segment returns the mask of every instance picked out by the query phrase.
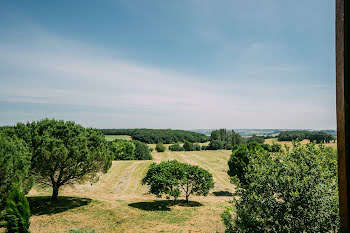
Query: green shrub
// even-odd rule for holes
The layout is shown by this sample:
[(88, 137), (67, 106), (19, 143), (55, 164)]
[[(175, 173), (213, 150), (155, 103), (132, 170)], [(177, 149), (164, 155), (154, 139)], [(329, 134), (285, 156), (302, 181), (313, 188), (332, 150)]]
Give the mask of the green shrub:
[(229, 169), (227, 173), (231, 177), (235, 177), (235, 180), (240, 182), (239, 183), (243, 185), (247, 184), (247, 181), (245, 177), (246, 170), (248, 166), (250, 159), (250, 158), (253, 154), (257, 153), (258, 150), (263, 150), (263, 148), (260, 144), (254, 143), (249, 143), (251, 144), (246, 144), (240, 145), (237, 149), (233, 151), (228, 162)]
[(332, 148), (322, 146), (316, 147), (313, 143), (303, 146), (299, 143), (294, 143), (292, 150), (281, 151), (277, 153), (269, 153), (263, 150), (258, 150), (256, 154), (251, 154), (249, 164), (246, 170), (245, 177), (247, 181), (247, 185), (239, 187), (235, 193), (238, 198), (234, 198), (235, 202), (236, 213), (231, 225), (228, 222), (227, 211), (223, 217), (227, 228), (225, 232), (337, 232), (339, 227), (338, 204), (337, 171), (337, 159), (336, 154)]
[(136, 140), (131, 141), (134, 143), (135, 147), (135, 159), (138, 160), (151, 160), (153, 159), (149, 148), (147, 144), (141, 142)]
[[(31, 187), (31, 183), (25, 185), (28, 181), (32, 180), (27, 178), (30, 166), (31, 155), (25, 142), (14, 135), (10, 136), (4, 132), (0, 132), (0, 212), (5, 208), (6, 202), (8, 195), (12, 188), (12, 183), (18, 183), (25, 187), (27, 192)], [(23, 181), (27, 182), (24, 185)]]
[(194, 147), (195, 152), (196, 151), (200, 151), (201, 150), (201, 146), (199, 144), (195, 144), (193, 145)]
[(168, 149), (171, 151), (184, 151), (184, 148), (182, 147), (181, 146), (179, 143), (175, 143), (175, 144), (169, 146)]
[(30, 232), (29, 229), (30, 224), (29, 220), (30, 216), (30, 209), (29, 204), (25, 195), (21, 192), (19, 187), (16, 184), (13, 188), (13, 189), (8, 198), (6, 207), (5, 212), (5, 221), (7, 222), (6, 229), (7, 227), (7, 232), (12, 233), (16, 233), (20, 232), (23, 233)]
[(156, 151), (159, 152), (163, 152), (167, 149), (166, 148), (163, 144), (164, 143), (157, 143), (156, 147), (155, 148)]
[(194, 145), (193, 144), (193, 143), (186, 141), (183, 146), (184, 150), (187, 151), (194, 151), (195, 149)]

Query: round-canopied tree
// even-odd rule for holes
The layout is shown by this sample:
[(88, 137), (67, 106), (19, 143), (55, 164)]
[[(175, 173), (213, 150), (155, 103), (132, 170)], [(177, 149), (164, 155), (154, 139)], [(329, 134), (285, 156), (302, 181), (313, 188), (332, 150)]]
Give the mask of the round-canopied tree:
[(59, 188), (64, 185), (71, 184), (88, 180), (93, 181), (97, 178), (99, 173), (103, 172), (107, 172), (111, 165), (113, 158), (103, 134), (96, 130), (89, 128), (85, 128), (71, 121), (66, 121), (51, 119), (45, 119), (40, 121), (26, 124), (30, 131), (30, 143), (32, 151), (32, 164), (31, 169), (34, 174), (37, 181), (41, 184), (51, 186), (53, 190), (52, 197), (53, 200), (57, 199)]
[(163, 143), (160, 142), (159, 144), (158, 142), (155, 148), (156, 151), (159, 152), (163, 152), (167, 149), (166, 148), (163, 144)]
[(192, 165), (188, 164), (181, 164), (183, 173), (182, 177), (180, 181), (180, 186), (185, 193), (186, 201), (187, 202), (189, 202), (189, 196), (192, 194), (201, 195), (206, 196), (209, 192), (210, 189), (214, 188), (214, 182), (211, 174), (206, 170), (197, 166)]
[(142, 184), (146, 184), (150, 186), (150, 193), (154, 194), (160, 197), (164, 194), (174, 197), (174, 204), (176, 203), (176, 199), (181, 195), (181, 190), (185, 191), (186, 201), (188, 203), (188, 199), (191, 194), (201, 195), (205, 196), (208, 194), (209, 190), (213, 188), (214, 184), (212, 176), (208, 171), (199, 167), (184, 163), (181, 163), (175, 160), (171, 160), (173, 161), (162, 162), (158, 164), (154, 163), (151, 165), (146, 175), (142, 180)]

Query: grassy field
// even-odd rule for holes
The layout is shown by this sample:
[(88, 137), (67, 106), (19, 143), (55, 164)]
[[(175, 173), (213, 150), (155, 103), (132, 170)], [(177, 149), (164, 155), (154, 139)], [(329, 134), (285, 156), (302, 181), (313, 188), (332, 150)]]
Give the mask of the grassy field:
[(108, 141), (112, 141), (116, 139), (131, 140), (131, 137), (127, 135), (105, 135), (106, 140)]
[[(112, 166), (108, 173), (103, 175), (96, 184), (83, 184), (72, 187), (66, 187), (61, 190), (59, 200), (55, 203), (49, 202), (50, 189), (34, 189), (29, 192), (29, 199), (32, 213), (30, 231), (35, 232), (67, 232), (71, 228), (89, 229), (93, 228), (98, 232), (225, 232), (220, 216), (225, 207), (232, 198), (234, 187), (229, 181), (227, 173), (227, 161), (232, 151), (220, 150), (218, 151), (178, 152), (167, 151), (163, 153), (152, 152), (155, 161), (114, 161)], [(151, 162), (167, 161), (172, 159), (198, 165), (210, 171), (214, 175), (215, 187), (207, 197), (190, 197), (190, 203), (186, 205), (182, 200), (179, 205), (171, 206), (166, 198), (157, 198), (153, 195), (148, 194), (148, 188), (140, 184)]]
[[(291, 147), (292, 146), (292, 142), (290, 141), (280, 141), (282, 142), (277, 141), (277, 138), (271, 138), (269, 139), (265, 139), (265, 144), (268, 144), (272, 145), (274, 143), (281, 144), (282, 146), (287, 145)], [(323, 145), (328, 146), (335, 148), (336, 150), (337, 146), (337, 143), (335, 142), (336, 143), (331, 142), (333, 143), (328, 143)], [(310, 142), (309, 140), (304, 140), (300, 142), (304, 145)]]

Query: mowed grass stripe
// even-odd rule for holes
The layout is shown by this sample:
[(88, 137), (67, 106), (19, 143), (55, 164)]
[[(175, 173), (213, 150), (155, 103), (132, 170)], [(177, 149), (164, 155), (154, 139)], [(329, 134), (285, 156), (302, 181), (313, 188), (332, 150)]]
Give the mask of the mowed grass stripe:
[(121, 195), (126, 193), (126, 190), (129, 188), (132, 175), (131, 177), (131, 175), (134, 171), (137, 166), (139, 165), (138, 161), (131, 161), (133, 162), (131, 166), (123, 172), (123, 173), (113, 187), (114, 193), (121, 194)]
[(150, 161), (140, 161), (133, 171), (131, 175), (130, 181), (128, 185), (128, 187), (125, 191), (125, 194), (133, 194), (131, 195), (139, 194), (143, 194), (140, 192), (136, 192), (140, 190), (141, 190), (142, 186), (141, 181), (142, 179), (145, 175), (149, 167), (152, 162)]
[[(196, 154), (194, 153), (189, 153), (190, 155), (190, 159), (192, 160), (201, 167), (207, 170), (211, 173), (212, 173), (214, 179), (219, 182), (226, 186), (228, 185), (231, 186), (233, 185), (229, 182), (229, 178), (227, 175), (227, 179), (223, 178), (222, 175), (223, 172), (221, 167), (219, 168), (218, 169), (217, 165), (215, 169), (211, 168), (213, 167), (213, 165), (208, 163), (207, 161)], [(217, 174), (220, 172), (222, 174)]]

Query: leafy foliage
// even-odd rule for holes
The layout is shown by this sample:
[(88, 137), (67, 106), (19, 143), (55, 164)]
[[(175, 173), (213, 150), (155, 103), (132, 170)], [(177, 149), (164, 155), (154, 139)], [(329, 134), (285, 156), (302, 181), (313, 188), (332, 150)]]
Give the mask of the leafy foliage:
[(7, 203), (5, 213), (6, 211), (5, 216), (7, 232), (12, 233), (16, 233), (20, 232), (22, 233), (31, 232), (29, 231), (30, 221), (29, 222), (30, 215), (30, 211), (29, 204), (25, 196), (21, 191), (20, 193), (20, 188), (16, 185), (14, 185), (10, 194), (7, 200)]
[(146, 144), (136, 140), (131, 141), (134, 143), (135, 147), (135, 159), (138, 160), (151, 160), (153, 159), (151, 153), (151, 148), (149, 148)]
[(138, 140), (145, 143), (150, 144), (156, 144), (160, 142), (162, 143), (169, 144), (177, 142), (183, 142), (188, 141), (193, 143), (196, 142), (205, 142), (209, 139), (206, 135), (194, 132), (186, 131), (182, 130), (160, 129), (101, 129), (101, 132), (106, 135), (127, 135), (131, 136), (133, 140)]
[(281, 151), (277, 153), (270, 153), (264, 150), (257, 150), (257, 153), (251, 154), (250, 161), (245, 174), (247, 184), (236, 191), (235, 195), (240, 198), (235, 199), (236, 214), (232, 224), (229, 224), (229, 219), (226, 212), (223, 217), (227, 228), (225, 232), (322, 232), (337, 231), (339, 226), (338, 207), (337, 172), (337, 161), (336, 154), (333, 149), (322, 145), (318, 147), (311, 143), (303, 147), (300, 143), (296, 143), (291, 150)]
[[(100, 172), (106, 172), (110, 167), (113, 158), (106, 141), (103, 135), (96, 130), (89, 128), (85, 128), (70, 121), (44, 119), (37, 122), (27, 123), (26, 128), (26, 134), (22, 135), (31, 147), (32, 155), (31, 166), (31, 170), (35, 175), (36, 180), (41, 184), (51, 186), (53, 189), (52, 199), (57, 199), (59, 188), (63, 185), (72, 184), (86, 180), (94, 181)], [(16, 127), (17, 132), (24, 126), (21, 124)]]
[(264, 150), (264, 146), (263, 148), (261, 144), (253, 143), (249, 143), (251, 144), (245, 144), (241, 145), (235, 150), (233, 152), (228, 162), (229, 169), (227, 173), (231, 177), (235, 177), (233, 178), (241, 184), (246, 186), (247, 182), (247, 181), (245, 177), (246, 171), (252, 155), (257, 153), (260, 150)]
[(159, 144), (158, 142), (155, 148), (156, 151), (159, 152), (163, 152), (167, 149), (166, 148), (163, 144), (163, 143), (160, 142)]
[(320, 143), (323, 142), (328, 143), (332, 140), (334, 140), (334, 137), (328, 133), (324, 131), (282, 131), (278, 136), (278, 140), (281, 141), (288, 141), (299, 140), (301, 141), (305, 139), (309, 139), (312, 142), (316, 141), (316, 143)]
[(175, 160), (172, 161), (162, 162), (158, 164), (154, 163), (152, 164), (147, 172), (146, 176), (142, 179), (142, 184), (146, 184), (150, 186), (150, 193), (154, 194), (160, 197), (164, 194), (174, 197), (174, 203), (176, 203), (176, 199), (181, 195), (181, 190), (185, 191), (186, 199), (188, 203), (188, 197), (192, 194), (203, 195), (207, 195), (210, 189), (214, 187), (214, 184), (212, 176), (209, 172), (197, 166), (189, 165), (191, 164), (180, 163)]
[(169, 146), (168, 149), (171, 151), (184, 151), (185, 150), (179, 143), (175, 143), (175, 144)]
[(135, 148), (136, 148), (133, 142), (132, 141), (124, 140), (116, 140), (114, 141), (108, 142), (110, 149), (112, 152), (114, 156), (114, 160), (134, 160), (135, 158)]
[(240, 135), (233, 130), (219, 129), (220, 130), (216, 130), (212, 131), (210, 138), (210, 142), (207, 148), (205, 149), (209, 150), (213, 150), (226, 149), (231, 150), (234, 146), (242, 144), (244, 140)]
[(31, 155), (30, 154), (28, 148), (25, 143), (14, 135), (12, 137), (8, 135), (3, 132), (0, 132), (0, 210), (3, 210), (5, 205), (6, 199), (13, 183), (22, 184), (26, 178), (29, 172)]
[(206, 170), (197, 166), (195, 166), (188, 164), (181, 164), (182, 168), (183, 175), (181, 180), (180, 181), (180, 186), (185, 193), (186, 201), (186, 202), (190, 201), (188, 199), (191, 194), (201, 195), (206, 196), (209, 192), (210, 189), (214, 188), (214, 182), (211, 174)]

